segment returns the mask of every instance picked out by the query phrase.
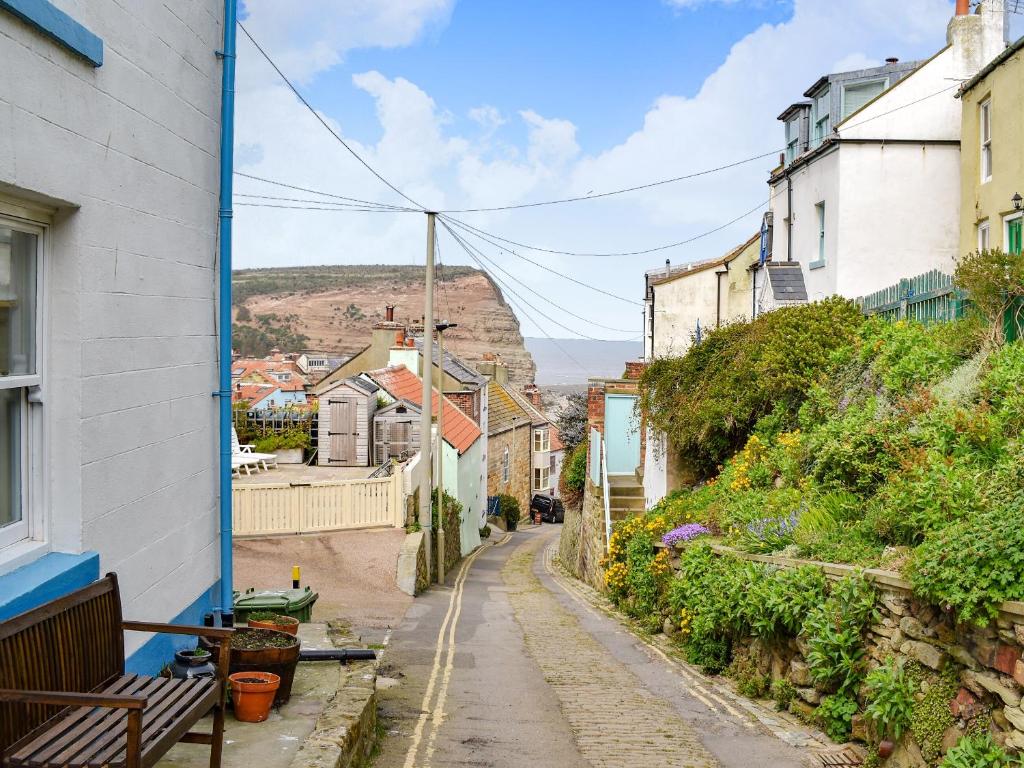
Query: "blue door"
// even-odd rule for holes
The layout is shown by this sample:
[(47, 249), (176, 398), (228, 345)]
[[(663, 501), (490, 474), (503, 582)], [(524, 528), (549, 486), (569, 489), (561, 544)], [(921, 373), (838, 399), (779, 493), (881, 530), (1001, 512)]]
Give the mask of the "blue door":
[(605, 399), (605, 438), (607, 454), (608, 474), (633, 474), (639, 465), (640, 459), (640, 438), (638, 417), (634, 413), (635, 395), (614, 395), (608, 394)]

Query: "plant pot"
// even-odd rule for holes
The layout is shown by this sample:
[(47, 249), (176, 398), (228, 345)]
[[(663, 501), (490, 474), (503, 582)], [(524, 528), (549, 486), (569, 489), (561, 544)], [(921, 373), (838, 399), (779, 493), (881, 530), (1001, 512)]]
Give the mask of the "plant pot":
[(212, 655), (204, 649), (198, 648), (194, 650), (180, 650), (175, 652), (175, 661), (170, 667), (171, 677), (179, 679), (206, 678), (216, 678), (216, 668), (212, 662)]
[(878, 754), (880, 758), (885, 759), (891, 756), (895, 748), (895, 743), (890, 740), (884, 740), (879, 743), (878, 750)]
[(233, 706), (236, 719), (243, 722), (261, 722), (267, 720), (271, 708), (274, 703), (276, 692), (280, 689), (281, 679), (277, 674), (257, 671), (247, 671), (229, 675), (231, 687)]
[(268, 629), (286, 633), (295, 636), (299, 626), (299, 620), (286, 616), (278, 616), (276, 620), (260, 620), (248, 619), (248, 627), (253, 628)]
[(274, 451), (278, 463), (285, 464), (303, 464), (303, 449), (299, 448), (293, 448), (289, 449), (278, 449)]
[[(280, 685), (274, 698), (274, 706), (281, 706), (289, 700), (295, 672), (299, 657), (300, 641), (295, 636), (269, 629), (237, 629), (236, 633), (256, 633), (285, 638), (290, 642), (282, 647), (268, 647), (251, 649), (232, 647), (230, 652), (229, 675), (241, 672), (268, 672), (276, 674), (280, 679)], [(220, 644), (203, 637), (200, 642), (206, 648), (216, 655)]]

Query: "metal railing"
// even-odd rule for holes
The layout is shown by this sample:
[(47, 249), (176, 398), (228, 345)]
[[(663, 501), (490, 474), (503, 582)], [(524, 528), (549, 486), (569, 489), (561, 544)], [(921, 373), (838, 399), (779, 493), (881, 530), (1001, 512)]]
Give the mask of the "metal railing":
[(601, 439), (601, 470), (605, 524), (606, 542), (606, 551), (610, 551), (610, 541), (612, 532), (611, 527), (612, 523), (611, 519), (610, 500), (610, 486), (607, 469), (607, 454), (605, 441)]

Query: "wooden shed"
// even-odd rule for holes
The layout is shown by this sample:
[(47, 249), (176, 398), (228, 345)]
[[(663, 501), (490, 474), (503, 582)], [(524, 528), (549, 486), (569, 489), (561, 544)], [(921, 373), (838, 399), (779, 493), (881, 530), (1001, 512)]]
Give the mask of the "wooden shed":
[(420, 445), (420, 420), (421, 408), (402, 398), (378, 410), (373, 416), (374, 454), (374, 464), (381, 465), (393, 458), (407, 458), (418, 452)]
[(377, 410), (377, 396), (380, 388), (365, 379), (354, 377), (340, 381), (319, 395), (318, 432), (318, 464), (322, 466), (370, 466), (371, 457), (371, 440), (374, 414)]

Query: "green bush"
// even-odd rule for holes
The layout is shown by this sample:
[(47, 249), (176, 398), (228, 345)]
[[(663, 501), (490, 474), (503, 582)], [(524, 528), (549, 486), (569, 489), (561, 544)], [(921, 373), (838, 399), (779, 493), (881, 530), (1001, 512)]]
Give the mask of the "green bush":
[(890, 658), (885, 664), (869, 673), (866, 679), (867, 699), (868, 703), (864, 712), (875, 724), (880, 735), (898, 742), (911, 723), (917, 685), (906, 673), (904, 666)]
[(941, 677), (935, 676), (931, 679), (924, 693), (914, 704), (910, 726), (914, 739), (919, 746), (924, 757), (930, 764), (936, 763), (941, 756), (943, 737), (948, 728), (954, 724), (954, 719), (949, 707), (950, 702), (956, 694), (960, 685), (959, 678), (954, 667), (950, 667)]
[(1020, 384), (1024, 381), (1024, 340), (1003, 347), (990, 356), (988, 361), (989, 369), (981, 379), (981, 393), (993, 409), (994, 416), (1003, 430), (1009, 435), (1020, 436), (1024, 430), (1024, 393)]
[(521, 511), (519, 502), (516, 497), (506, 494), (498, 495), (499, 513), (505, 522), (507, 530), (511, 531), (515, 531), (521, 518)]
[(771, 641), (777, 641), (800, 634), (807, 615), (824, 600), (826, 581), (824, 572), (817, 566), (803, 566), (794, 569), (768, 568), (763, 577), (753, 583), (747, 597), (752, 631), (758, 637)]
[(851, 733), (853, 715), (857, 713), (858, 707), (856, 699), (848, 695), (838, 693), (823, 698), (820, 704), (815, 711), (815, 718), (828, 736), (834, 741), (840, 743), (848, 741)]
[(1004, 749), (995, 743), (990, 733), (986, 733), (978, 736), (968, 736), (961, 739), (946, 755), (939, 768), (1018, 768), (1024, 764), (1021, 758), (1009, 755)]
[(906, 321), (888, 322), (879, 318), (873, 318), (863, 325), (861, 336), (861, 360), (869, 365), (869, 369), (890, 392), (896, 395), (909, 394), (914, 388), (930, 384), (952, 371), (959, 361), (957, 355), (943, 343), (939, 334), (933, 330), (936, 326), (928, 326)]
[(956, 609), (959, 620), (984, 625), (996, 619), (1001, 601), (1024, 599), (1024, 497), (1019, 495), (1008, 506), (995, 505), (966, 519), (929, 534), (914, 552), (910, 566), (909, 575), (915, 594), (934, 604)]
[(863, 641), (864, 631), (876, 616), (875, 607), (876, 591), (869, 581), (859, 577), (847, 577), (834, 583), (827, 598), (809, 614), (804, 623), (804, 632), (809, 650), (806, 656), (812, 679), (821, 689), (845, 695), (853, 695), (863, 676), (866, 650)]
[(788, 709), (796, 694), (795, 688), (789, 680), (784, 678), (780, 678), (773, 681), (771, 685), (770, 692), (771, 698), (775, 700), (777, 709), (781, 711)]
[(582, 500), (588, 471), (587, 460), (587, 443), (580, 443), (569, 455), (568, 460), (563, 462), (559, 482), (559, 486), (563, 502), (569, 507), (578, 507)]
[(828, 490), (845, 490), (864, 496), (871, 494), (899, 464), (899, 457), (892, 444), (894, 436), (904, 432), (894, 415), (888, 413), (877, 398), (871, 397), (863, 404), (850, 406), (845, 412), (826, 422), (809, 437), (810, 451), (814, 458), (808, 474)]
[(736, 654), (727, 670), (727, 675), (737, 681), (737, 689), (740, 694), (748, 698), (755, 699), (764, 698), (768, 694), (771, 681), (770, 677), (761, 673), (748, 654), (744, 652)]
[(310, 434), (303, 429), (293, 428), (277, 433), (269, 433), (255, 442), (255, 451), (261, 453), (272, 453), (279, 450), (296, 449), (304, 450), (310, 448)]

